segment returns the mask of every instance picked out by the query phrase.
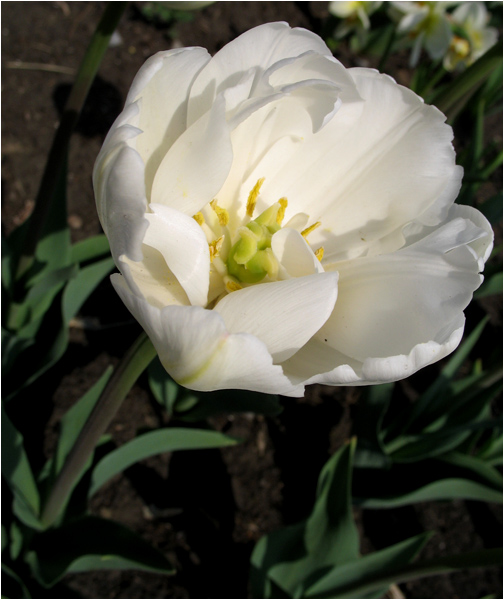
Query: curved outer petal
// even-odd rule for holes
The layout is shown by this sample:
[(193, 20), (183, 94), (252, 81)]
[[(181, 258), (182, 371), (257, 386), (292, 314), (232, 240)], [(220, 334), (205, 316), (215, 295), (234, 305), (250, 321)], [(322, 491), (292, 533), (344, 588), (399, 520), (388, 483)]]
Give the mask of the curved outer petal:
[(275, 362), (286, 360), (307, 342), (323, 325), (330, 316), (336, 302), (338, 273), (326, 273), (252, 286), (232, 293), (223, 298), (216, 306), (214, 310), (222, 316), (228, 330), (233, 333), (247, 332), (254, 335), (265, 343)]
[[(137, 74), (130, 89), (124, 109), (115, 122), (108, 134), (97, 158), (93, 173), (93, 182), (98, 212), (102, 226), (109, 238), (112, 253), (117, 265), (120, 256), (124, 254), (136, 261), (141, 260), (141, 243), (147, 227), (147, 222), (143, 217), (147, 207), (147, 195), (146, 178), (162, 151), (172, 144), (183, 131), (190, 85), (196, 75), (209, 58), (207, 51), (196, 47), (161, 52), (148, 59)], [(155, 109), (162, 101), (164, 110)]]
[(468, 245), (487, 234), (467, 219), (457, 218), (436, 229), (422, 240), (391, 254), (359, 259), (334, 265), (340, 275), (340, 290), (338, 302), (332, 315), (320, 333), (330, 346), (352, 357), (362, 361), (369, 357), (383, 357), (407, 354), (416, 344), (438, 339), (439, 332), (456, 319), (471, 300), (473, 291), (481, 284), (482, 278), (478, 273), (478, 262), (474, 252)]
[(303, 395), (304, 389), (302, 385), (292, 384), (288, 378), (283, 375), (282, 368), (273, 364), (272, 358), (263, 342), (254, 336), (246, 333), (229, 334), (222, 318), (217, 312), (198, 307), (168, 306), (162, 309), (156, 308), (140, 297), (131, 292), (122, 276), (116, 274), (111, 277), (113, 285), (125, 304), (147, 333), (156, 349), (163, 366), (175, 380), (189, 388), (201, 391), (212, 391), (218, 389), (245, 389), (267, 393), (277, 393), (288, 396), (298, 397)]
[(168, 150), (186, 129), (188, 99), (191, 86), (196, 76), (210, 59), (208, 52), (202, 48), (186, 48), (158, 53), (146, 61), (136, 78), (128, 95), (127, 102), (137, 102), (140, 108), (137, 126), (142, 132), (135, 141), (135, 148), (140, 154), (145, 164), (145, 175), (147, 196), (149, 200), (154, 176)]
[(393, 254), (351, 261), (337, 266), (340, 274), (339, 300), (331, 317), (317, 335), (296, 354), (282, 365), (286, 374), (297, 384), (323, 383), (331, 385), (358, 385), (393, 381), (407, 377), (427, 365), (439, 360), (453, 351), (459, 343), (463, 333), (464, 321), (463, 310), (483, 278), (478, 274), (491, 250), (493, 233), (486, 219), (475, 209), (454, 205), (445, 223), (437, 228), (424, 228), (422, 233), (406, 237), (408, 246)]
[(235, 86), (242, 78), (245, 73), (252, 69), (264, 70), (276, 62), (286, 58), (298, 56), (308, 51), (312, 51), (328, 56), (332, 55), (324, 43), (317, 35), (300, 28), (291, 29), (287, 23), (278, 22), (261, 25), (244, 33), (221, 49), (201, 72), (192, 87), (188, 115), (188, 124), (192, 124), (211, 108), (215, 98), (225, 89)]
[(432, 341), (415, 345), (407, 355), (398, 355), (382, 358), (368, 358), (362, 362), (351, 358), (329, 347), (322, 340), (312, 340), (290, 359), (282, 364), (285, 373), (294, 384), (302, 384), (307, 385), (316, 383), (328, 385), (350, 385), (354, 386), (380, 384), (397, 381), (410, 376), (422, 368), (440, 360), (454, 351), (459, 344), (463, 334), (465, 318), (461, 313), (448, 329), (441, 334), (438, 341)]
[[(144, 174), (144, 164), (138, 153), (128, 146), (126, 142), (121, 139), (108, 155), (103, 157), (103, 162), (97, 163), (94, 175), (94, 185), (101, 222), (109, 240), (112, 255), (117, 265), (120, 256), (124, 254), (135, 260), (141, 260), (141, 243), (147, 227), (147, 222), (144, 217), (147, 206), (145, 195)], [(131, 135), (131, 128), (125, 127), (118, 131), (114, 139), (123, 137), (119, 134)]]

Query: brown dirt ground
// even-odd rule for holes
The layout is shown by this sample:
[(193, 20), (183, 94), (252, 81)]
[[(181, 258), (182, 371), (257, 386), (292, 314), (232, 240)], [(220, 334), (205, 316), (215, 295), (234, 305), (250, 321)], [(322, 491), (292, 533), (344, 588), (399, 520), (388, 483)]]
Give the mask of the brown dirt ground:
[[(248, 598), (248, 559), (254, 544), (262, 535), (306, 516), (311, 507), (318, 472), (328, 457), (350, 435), (352, 410), (360, 391), (350, 388), (333, 389), (313, 386), (303, 400), (285, 400), (285, 411), (274, 420), (248, 415), (215, 418), (212, 423), (217, 429), (245, 438), (244, 444), (220, 451), (179, 453), (171, 457), (164, 455), (142, 462), (108, 484), (92, 501), (92, 512), (127, 524), (168, 556), (179, 569), (175, 576), (167, 577), (137, 572), (99, 572), (69, 576), (46, 597), (121, 598)], [(9, 233), (30, 214), (45, 160), (58, 120), (58, 110), (104, 6), (105, 2), (3, 2), (2, 7), (2, 202), (4, 231)], [(192, 21), (172, 28), (151, 25), (139, 17), (139, 3), (131, 3), (119, 26), (123, 44), (109, 50), (100, 69), (100, 84), (93, 93), (70, 149), (68, 193), (69, 222), (75, 242), (100, 232), (90, 181), (92, 166), (108, 128), (119, 111), (134, 74), (150, 54), (175, 46), (201, 45), (213, 52), (250, 27), (277, 19), (318, 31), (327, 11), (327, 2), (219, 2), (196, 14)], [(21, 398), (16, 421), (42, 461), (54, 448), (57, 422), (64, 413), (103, 372), (108, 364), (115, 363), (140, 331), (105, 280), (83, 309), (84, 328), (73, 328), (70, 348), (62, 361), (38, 382), (35, 398), (32, 390)], [(393, 511), (356, 513), (366, 552), (426, 529), (437, 532), (423, 554), (428, 557), (495, 546), (498, 542), (500, 508), (473, 503), (451, 502), (421, 505)], [(476, 598), (491, 594), (502, 598), (501, 573), (496, 568), (427, 579), (402, 586), (403, 593), (409, 598)], [(156, 426), (164, 422), (149, 393), (145, 378), (140, 378), (114, 420), (109, 431), (118, 445), (132, 438), (138, 428)], [(404, 60), (395, 62), (391, 73), (400, 81), (408, 80)], [(339, 57), (347, 66), (363, 63), (344, 49)], [(492, 305), (494, 326), (499, 327), (501, 310)], [(422, 385), (418, 378), (403, 386), (406, 397), (411, 386)], [(482, 315), (478, 306), (467, 317), (474, 322)], [(28, 63), (39, 63), (34, 68), (22, 69)], [(44, 433), (39, 423), (48, 423)]]

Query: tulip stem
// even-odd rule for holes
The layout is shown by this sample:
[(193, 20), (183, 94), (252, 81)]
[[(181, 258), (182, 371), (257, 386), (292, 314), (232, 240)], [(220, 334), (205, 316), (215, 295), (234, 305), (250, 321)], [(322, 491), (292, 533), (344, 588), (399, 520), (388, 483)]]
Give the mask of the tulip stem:
[(35, 206), (28, 222), (23, 251), (14, 270), (17, 281), (30, 268), (33, 263), (35, 251), (52, 204), (53, 199), (66, 158), (71, 135), (77, 123), (80, 113), (109, 43), (112, 34), (116, 28), (128, 2), (109, 2), (98, 25), (83, 59), (67, 102), (51, 147), (36, 199)]
[(41, 523), (47, 527), (54, 523), (62, 511), (75, 483), (82, 473), (100, 438), (105, 432), (124, 399), (140, 375), (150, 363), (157, 354), (148, 336), (143, 331), (122, 359), (100, 397), (67, 457), (59, 474), (50, 492), (41, 515)]

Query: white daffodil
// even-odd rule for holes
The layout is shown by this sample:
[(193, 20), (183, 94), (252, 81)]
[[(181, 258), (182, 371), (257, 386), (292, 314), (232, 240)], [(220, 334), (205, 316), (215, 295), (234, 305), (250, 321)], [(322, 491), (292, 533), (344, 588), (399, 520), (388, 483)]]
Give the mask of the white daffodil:
[(382, 4), (382, 1), (334, 1), (329, 3), (328, 9), (331, 14), (339, 18), (345, 20), (336, 28), (335, 37), (342, 37), (353, 29), (362, 30), (368, 30), (370, 26), (369, 16), (379, 9)]
[(483, 2), (464, 2), (457, 7), (451, 16), (452, 22), (456, 27), (458, 32), (453, 35), (449, 49), (445, 56), (443, 64), (446, 69), (452, 71), (460, 66), (467, 67), (481, 56), (497, 42), (498, 36), (497, 28), (487, 27), (490, 17)]
[(463, 170), (456, 166), (451, 131), (442, 113), (390, 78), (370, 69), (344, 69), (314, 33), (275, 22), (246, 32), (211, 58), (203, 48), (187, 48), (158, 53), (147, 61), (134, 80), (123, 111), (111, 129), (95, 164), (94, 185), (100, 218), (120, 273), (111, 277), (116, 290), (149, 335), (165, 368), (179, 383), (196, 390), (233, 388), (302, 396), (305, 384), (356, 385), (396, 381), (447, 355), (460, 343), (464, 325), (463, 311), (483, 279), (480, 273), (492, 246), (492, 232), (486, 219), (474, 208), (455, 205)]
[(392, 14), (399, 22), (397, 30), (399, 34), (409, 34), (415, 40), (410, 60), (410, 66), (416, 66), (420, 57), (422, 46), (434, 61), (443, 58), (450, 46), (452, 35), (447, 9), (460, 3), (459, 2), (441, 1), (413, 2), (407, 1), (394, 1), (390, 3), (392, 10)]

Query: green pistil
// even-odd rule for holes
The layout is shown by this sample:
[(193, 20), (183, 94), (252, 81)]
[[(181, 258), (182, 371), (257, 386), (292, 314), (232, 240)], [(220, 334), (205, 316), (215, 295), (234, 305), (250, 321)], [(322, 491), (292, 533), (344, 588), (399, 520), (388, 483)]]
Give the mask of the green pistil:
[(277, 223), (277, 215), (282, 206), (276, 202), (254, 220), (238, 230), (240, 238), (232, 247), (227, 261), (228, 273), (242, 283), (258, 283), (268, 275), (275, 279), (278, 269), (278, 263), (271, 249), (271, 239), (273, 234), (282, 227)]

